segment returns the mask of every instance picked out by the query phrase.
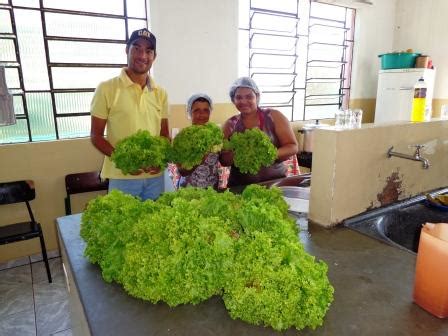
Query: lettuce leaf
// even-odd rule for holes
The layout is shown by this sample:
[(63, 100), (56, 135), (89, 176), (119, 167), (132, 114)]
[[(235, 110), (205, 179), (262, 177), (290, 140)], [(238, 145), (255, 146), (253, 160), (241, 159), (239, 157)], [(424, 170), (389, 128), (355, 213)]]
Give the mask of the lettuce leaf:
[(247, 129), (243, 132), (236, 132), (230, 137), (229, 141), (225, 143), (224, 148), (229, 150), (233, 150), (234, 154), (234, 164), (242, 173), (257, 174), (262, 167), (267, 167), (273, 164), (277, 156), (277, 149), (272, 143), (270, 139), (264, 132), (257, 128), (253, 128), (251, 129)]
[(85, 254), (89, 261), (100, 265), (104, 280), (120, 283), (130, 295), (155, 303), (162, 301), (171, 306), (188, 303), (196, 304), (216, 295), (221, 295), (231, 317), (254, 324), (269, 326), (277, 330), (283, 330), (293, 327), (300, 329), (307, 327), (314, 328), (322, 324), (325, 315), (333, 299), (333, 289), (327, 277), (327, 265), (307, 253), (298, 238), (298, 232), (294, 222), (288, 215), (287, 206), (278, 189), (269, 189), (256, 185), (249, 185), (240, 196), (227, 191), (220, 193), (211, 188), (203, 189), (188, 187), (175, 192), (165, 193), (156, 201), (148, 200), (144, 202), (116, 190), (90, 201), (82, 217), (81, 236), (87, 243)]
[(185, 169), (189, 170), (198, 165), (202, 162), (203, 158), (207, 153), (214, 152), (219, 152), (221, 149), (223, 141), (223, 134), (221, 129), (215, 124), (210, 122), (203, 125), (192, 125), (181, 130), (174, 139), (170, 155), (171, 161), (181, 165)]
[(147, 130), (139, 130), (134, 134), (121, 140), (117, 143), (113, 152), (110, 158), (115, 164), (117, 168), (121, 170), (125, 174), (129, 174), (142, 168), (151, 167), (157, 167), (164, 169), (167, 165), (168, 159), (167, 157), (170, 145), (169, 141), (167, 138), (160, 136), (152, 136)]

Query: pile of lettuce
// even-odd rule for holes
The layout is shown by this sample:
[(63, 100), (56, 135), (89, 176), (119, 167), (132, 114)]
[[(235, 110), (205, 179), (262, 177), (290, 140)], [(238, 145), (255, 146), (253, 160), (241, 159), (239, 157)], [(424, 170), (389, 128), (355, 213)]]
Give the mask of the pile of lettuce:
[(207, 123), (204, 125), (192, 125), (181, 130), (178, 135), (174, 138), (170, 155), (172, 161), (181, 165), (181, 167), (188, 170), (200, 164), (207, 153), (214, 152), (218, 152), (221, 150), (223, 142), (223, 132), (215, 123)]
[(117, 143), (110, 159), (114, 162), (116, 167), (121, 170), (124, 174), (128, 174), (137, 171), (142, 168), (151, 167), (158, 167), (163, 169), (167, 166), (168, 158), (168, 152), (171, 144), (167, 138), (160, 136), (152, 136), (147, 130), (139, 130), (134, 134), (121, 140)]
[(221, 295), (231, 317), (258, 325), (270, 326), (278, 331), (293, 327), (300, 329), (307, 327), (313, 328), (322, 325), (324, 317), (333, 299), (333, 289), (327, 277), (327, 265), (306, 253), (298, 238), (296, 225), (287, 212), (288, 208), (279, 189), (268, 189), (255, 185), (247, 187), (240, 196), (227, 192), (219, 193), (211, 189), (184, 188), (176, 192), (163, 194), (157, 201), (143, 201), (115, 190), (91, 201), (82, 217), (81, 236), (87, 242), (85, 254), (89, 261), (100, 266), (105, 280), (119, 282), (130, 295), (155, 303), (161, 301), (171, 306), (188, 303), (196, 304), (215, 295)]
[(234, 164), (242, 173), (257, 174), (260, 168), (272, 165), (277, 157), (277, 149), (272, 143), (270, 139), (264, 132), (257, 128), (252, 128), (240, 133), (240, 132), (235, 133), (230, 137), (229, 141), (225, 143), (224, 148), (228, 150), (233, 150), (234, 154)]

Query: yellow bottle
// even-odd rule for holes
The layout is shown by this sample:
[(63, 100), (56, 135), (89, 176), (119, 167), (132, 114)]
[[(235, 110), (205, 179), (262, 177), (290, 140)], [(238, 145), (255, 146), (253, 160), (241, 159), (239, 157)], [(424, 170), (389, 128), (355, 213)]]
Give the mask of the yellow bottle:
[(412, 107), (411, 120), (413, 122), (421, 122), (425, 120), (426, 98), (426, 94), (427, 88), (425, 83), (423, 77), (421, 77), (414, 87), (414, 95)]

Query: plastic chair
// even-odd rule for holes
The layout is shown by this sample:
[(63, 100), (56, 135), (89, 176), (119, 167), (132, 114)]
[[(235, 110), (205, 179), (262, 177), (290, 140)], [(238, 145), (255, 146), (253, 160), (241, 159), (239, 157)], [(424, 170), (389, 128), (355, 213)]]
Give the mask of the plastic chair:
[(29, 202), (35, 198), (34, 181), (28, 180), (26, 181), (17, 181), (4, 183), (0, 183), (0, 205), (4, 205), (23, 202), (26, 204), (30, 219), (29, 221), (11, 224), (4, 226), (0, 226), (0, 245), (36, 238), (39, 238), (43, 260), (45, 264), (48, 280), (50, 284), (52, 280), (42, 229), (40, 224), (36, 222)]
[(95, 171), (93, 172), (87, 172), (70, 174), (65, 176), (65, 185), (67, 194), (65, 200), (65, 210), (67, 215), (71, 215), (71, 204), (70, 195), (87, 192), (107, 190), (108, 188), (108, 180), (104, 181), (101, 180), (99, 171)]

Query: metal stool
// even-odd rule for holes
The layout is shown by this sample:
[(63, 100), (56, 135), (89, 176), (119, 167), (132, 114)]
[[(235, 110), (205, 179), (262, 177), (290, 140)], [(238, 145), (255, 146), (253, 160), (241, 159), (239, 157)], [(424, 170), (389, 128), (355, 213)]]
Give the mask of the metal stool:
[(32, 211), (29, 202), (35, 198), (34, 181), (28, 180), (26, 181), (17, 181), (4, 183), (0, 183), (0, 205), (3, 205), (23, 202), (26, 204), (30, 219), (29, 221), (11, 224), (4, 226), (0, 226), (0, 245), (26, 240), (35, 238), (39, 238), (41, 246), (42, 257), (45, 264), (48, 280), (51, 284), (52, 280), (42, 229), (41, 225), (36, 222)]

